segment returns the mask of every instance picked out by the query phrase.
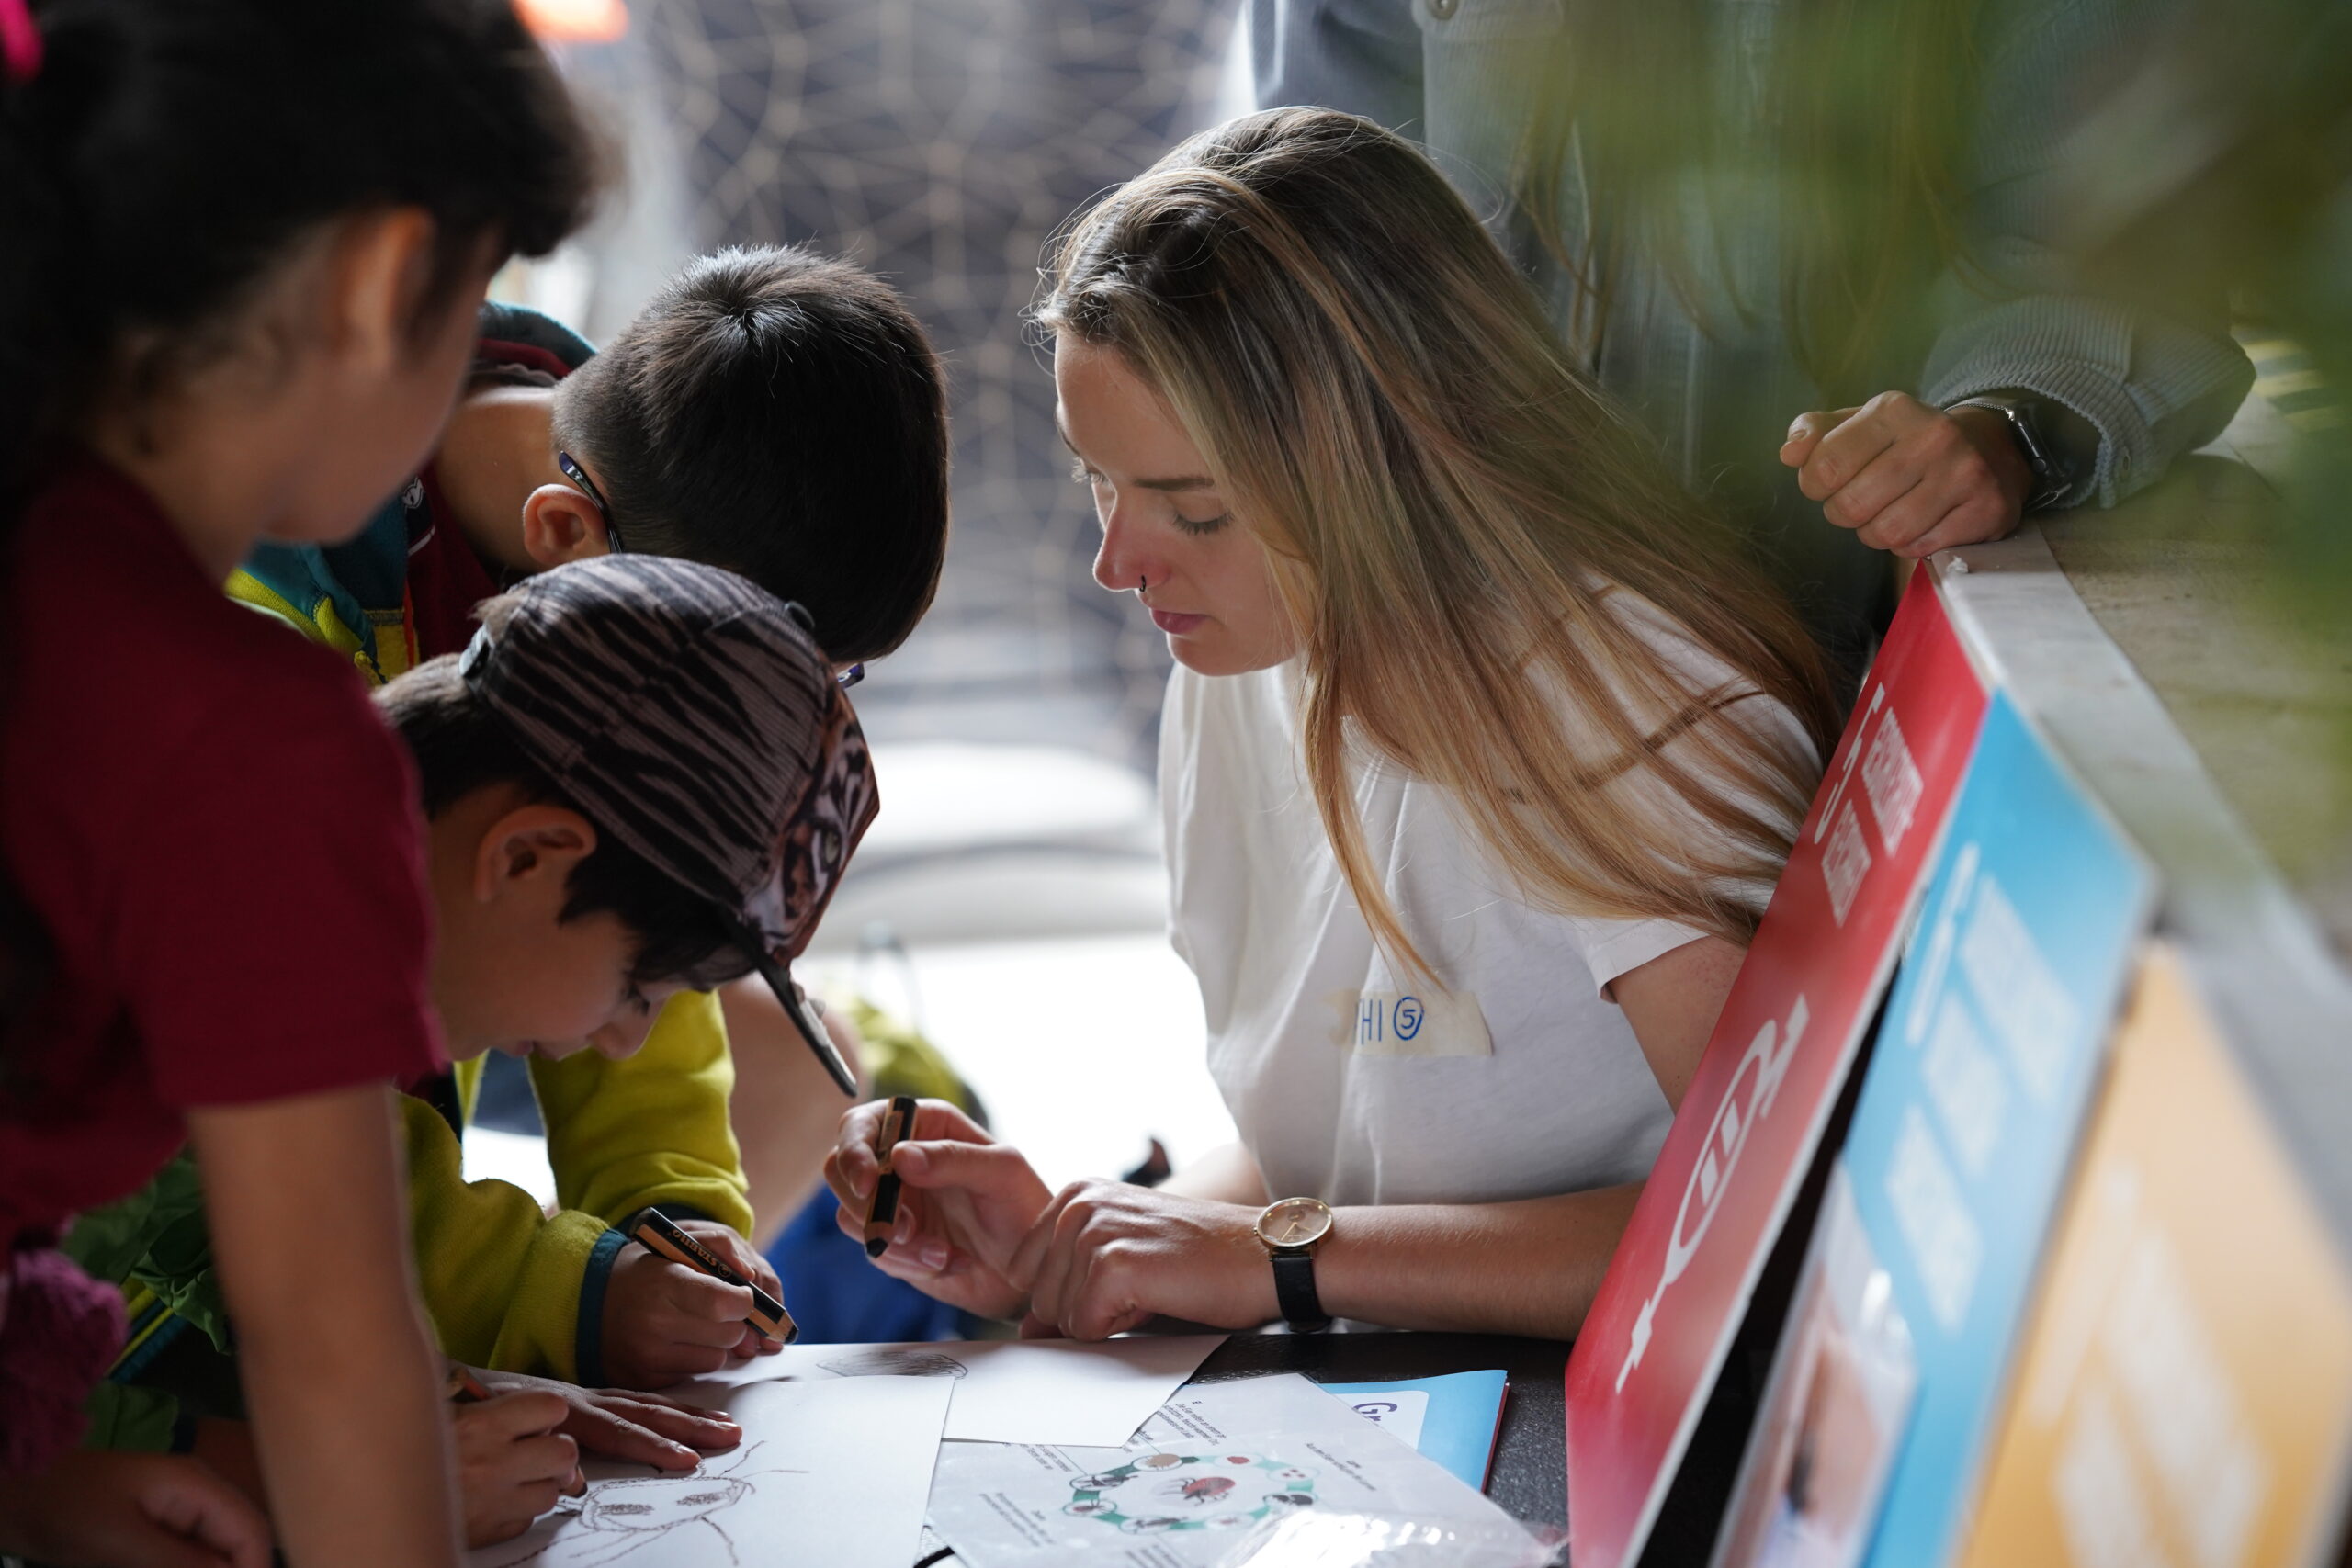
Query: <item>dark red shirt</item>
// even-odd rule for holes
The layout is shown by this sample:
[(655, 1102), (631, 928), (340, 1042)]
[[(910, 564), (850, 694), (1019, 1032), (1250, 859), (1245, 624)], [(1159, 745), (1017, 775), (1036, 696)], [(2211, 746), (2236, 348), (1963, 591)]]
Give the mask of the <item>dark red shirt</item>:
[(428, 466), (415, 479), (404, 499), (410, 538), (406, 588), (412, 661), (420, 662), (466, 649), (477, 628), (476, 607), (503, 587), (468, 540), (442, 493), (435, 467)]
[(428, 992), (431, 919), (415, 794), (406, 751), (379, 719), (350, 661), (226, 599), (145, 493), (109, 468), (84, 462), (51, 482), (20, 520), (5, 587), (6, 684), (0, 686), (0, 847), (14, 884), (40, 918), (51, 948), (45, 991), (19, 1033), (0, 1105), (0, 1246), (137, 1190), (185, 1140), (184, 1110), (256, 1102), (430, 1073), (442, 1065)]
[[(464, 650), (477, 628), (475, 611), (481, 602), (503, 591), (502, 574), (481, 558), (467, 538), (441, 491), (436, 466), (429, 463), (400, 499), (405, 512), (409, 541), (405, 589), (413, 662)], [(487, 336), (479, 340), (470, 385), (474, 389), (491, 385), (549, 386), (570, 373), (571, 367), (560, 355), (537, 344)]]

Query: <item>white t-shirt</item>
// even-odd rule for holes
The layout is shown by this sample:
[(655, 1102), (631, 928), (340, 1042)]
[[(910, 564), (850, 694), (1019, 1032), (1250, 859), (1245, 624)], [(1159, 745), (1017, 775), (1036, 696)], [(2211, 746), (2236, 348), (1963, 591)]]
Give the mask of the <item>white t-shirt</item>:
[[(1384, 761), (1364, 761), (1352, 773), (1367, 850), (1408, 931), (1452, 987), (1450, 994), (1391, 972), (1342, 877), (1306, 783), (1297, 725), (1301, 671), (1295, 662), (1243, 676), (1211, 678), (1177, 667), (1164, 709), (1159, 779), (1171, 881), (1171, 940), (1199, 981), (1207, 1017), (1209, 1067), (1273, 1198), (1311, 1194), (1336, 1205), (1498, 1201), (1587, 1190), (1645, 1178), (1671, 1114), (1627, 1020), (1604, 992), (1615, 977), (1704, 934), (1672, 922), (1570, 919), (1529, 906), (1497, 870), (1442, 791)], [(1692, 644), (1674, 637), (1658, 639), (1707, 687), (1730, 673)], [(1803, 730), (1784, 707), (1754, 696), (1735, 706), (1743, 722)], [(1770, 890), (1744, 889), (1759, 909)]]

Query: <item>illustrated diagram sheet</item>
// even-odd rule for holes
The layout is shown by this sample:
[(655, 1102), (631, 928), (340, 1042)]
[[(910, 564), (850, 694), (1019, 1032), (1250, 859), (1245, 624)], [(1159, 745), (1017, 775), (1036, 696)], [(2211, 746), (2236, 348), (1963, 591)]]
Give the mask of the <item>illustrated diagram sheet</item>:
[(566, 1500), (517, 1540), (472, 1553), (472, 1568), (903, 1568), (914, 1559), (951, 1390), (941, 1382), (899, 1379), (766, 1383), (733, 1390), (721, 1404), (742, 1425), (743, 1440), (735, 1450), (710, 1455), (691, 1473), (658, 1472), (644, 1466), (588, 1462), (586, 1495)]
[(1300, 1376), (1285, 1374), (1187, 1389), (1154, 1415), (1132, 1439), (1117, 1449), (950, 1442), (942, 1449), (931, 1501), (931, 1522), (967, 1568), (1211, 1568), (1250, 1530), (1271, 1518), (1305, 1510), (1392, 1516), (1486, 1530), (1510, 1527), (1508, 1516), (1472, 1487)]
[(745, 1385), (778, 1380), (811, 1384), (888, 1376), (936, 1380), (954, 1389), (944, 1436), (955, 1440), (1113, 1447), (1122, 1444), (1191, 1377), (1227, 1336), (1138, 1336), (1099, 1342), (1052, 1340), (794, 1346), (701, 1381), (682, 1393), (695, 1403), (715, 1403), (702, 1393), (715, 1385)]

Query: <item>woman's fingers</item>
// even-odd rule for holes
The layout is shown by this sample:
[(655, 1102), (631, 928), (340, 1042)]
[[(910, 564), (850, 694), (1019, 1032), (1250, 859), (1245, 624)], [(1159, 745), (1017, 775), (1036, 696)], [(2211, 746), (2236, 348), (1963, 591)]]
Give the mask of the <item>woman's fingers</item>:
[(902, 1142), (893, 1155), (893, 1168), (903, 1186), (924, 1190), (962, 1189), (983, 1200), (1011, 1201), (1034, 1193), (1043, 1199), (1042, 1186), (1024, 1156), (1012, 1146), (949, 1141)]
[[(871, 1196), (881, 1168), (877, 1146), (888, 1101), (876, 1100), (853, 1107), (843, 1114), (834, 1148), (824, 1165), (825, 1179), (843, 1204), (864, 1204)], [(957, 1107), (944, 1100), (920, 1100), (910, 1136), (925, 1140), (941, 1140), (982, 1146), (993, 1144), (991, 1136)]]
[(1080, 1254), (1087, 1216), (1084, 1182), (1065, 1189), (1024, 1236), (1011, 1266), (1011, 1278), (1028, 1286), (1031, 1314), (1068, 1332), (1067, 1297), (1074, 1277), (1083, 1275)]

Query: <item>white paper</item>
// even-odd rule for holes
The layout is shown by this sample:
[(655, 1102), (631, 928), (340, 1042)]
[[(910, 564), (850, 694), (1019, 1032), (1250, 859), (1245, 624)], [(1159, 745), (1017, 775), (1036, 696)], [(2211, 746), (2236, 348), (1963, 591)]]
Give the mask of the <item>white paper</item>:
[(728, 1409), (743, 1427), (743, 1441), (732, 1451), (707, 1456), (697, 1471), (683, 1474), (591, 1460), (582, 1467), (589, 1487), (582, 1498), (566, 1499), (522, 1537), (470, 1554), (471, 1568), (904, 1568), (914, 1560), (950, 1393), (942, 1383), (908, 1380), (750, 1384), (709, 1404)]
[(1427, 1391), (1415, 1389), (1342, 1396), (1351, 1409), (1408, 1445), (1418, 1449), (1430, 1402)]
[(1308, 1509), (1344, 1515), (1374, 1515), (1482, 1529), (1517, 1526), (1492, 1502), (1303, 1377), (1284, 1374), (1187, 1389), (1168, 1403), (1126, 1445), (1107, 1449), (950, 1442), (943, 1446), (931, 1498), (931, 1523), (967, 1568), (1210, 1568), (1262, 1522)]
[(1121, 1445), (1184, 1383), (1227, 1336), (1145, 1336), (1096, 1342), (1049, 1340), (792, 1346), (670, 1393), (700, 1403), (695, 1389), (785, 1380), (806, 1383), (888, 1376), (939, 1379), (955, 1389), (944, 1436), (955, 1440), (1109, 1447)]

